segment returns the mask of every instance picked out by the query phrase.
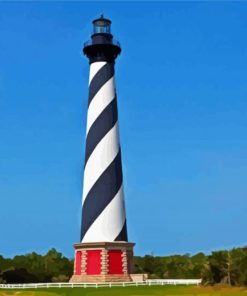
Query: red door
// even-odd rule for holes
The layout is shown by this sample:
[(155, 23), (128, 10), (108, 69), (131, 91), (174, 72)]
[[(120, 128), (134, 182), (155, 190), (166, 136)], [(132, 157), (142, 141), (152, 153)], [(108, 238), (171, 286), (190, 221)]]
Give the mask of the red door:
[(89, 275), (96, 275), (101, 273), (101, 250), (88, 250), (87, 252), (86, 269), (86, 273)]
[(122, 254), (122, 251), (120, 250), (109, 250), (108, 253), (108, 259), (109, 267), (108, 274), (123, 274)]
[(77, 275), (81, 275), (81, 267), (82, 253), (81, 251), (77, 251), (76, 254), (76, 263), (75, 274)]

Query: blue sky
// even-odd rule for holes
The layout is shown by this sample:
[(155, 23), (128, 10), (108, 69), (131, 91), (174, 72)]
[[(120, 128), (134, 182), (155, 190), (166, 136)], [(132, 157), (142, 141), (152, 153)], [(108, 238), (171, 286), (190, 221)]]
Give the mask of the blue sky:
[(193, 253), (247, 244), (246, 232), (247, 192), (247, 80), (247, 2), (96, 2), (46, 2), (0, 3), (0, 238), (0, 254), (7, 256), (33, 251), (44, 253), (51, 247), (55, 247), (66, 255), (73, 257), (72, 243), (79, 242), (82, 178), (84, 154), (88, 74), (88, 62), (81, 52), (83, 42), (90, 38), (91, 21), (102, 13), (113, 20), (112, 29), (114, 36), (122, 44), (122, 53), (116, 64), (117, 87), (129, 238), (136, 243), (135, 253), (139, 255), (150, 253), (157, 255)]

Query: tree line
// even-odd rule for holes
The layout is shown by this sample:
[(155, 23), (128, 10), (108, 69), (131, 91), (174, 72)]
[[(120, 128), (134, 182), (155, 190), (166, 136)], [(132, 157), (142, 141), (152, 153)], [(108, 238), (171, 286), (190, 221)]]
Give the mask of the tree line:
[(27, 283), (50, 282), (64, 282), (68, 281), (72, 273), (73, 269), (73, 261), (63, 256), (62, 253), (55, 251), (57, 250), (53, 248), (44, 255), (43, 256), (33, 252), (29, 254), (16, 256), (12, 259), (0, 257), (0, 283)]
[[(247, 251), (239, 248), (226, 251), (215, 251), (208, 255), (201, 253), (196, 254), (192, 256), (188, 254), (183, 255), (161, 256), (146, 255), (142, 257), (138, 256), (134, 256), (134, 273), (144, 273), (148, 274), (149, 278), (178, 279), (197, 279), (201, 278), (203, 285), (225, 284), (232, 285), (243, 285), (247, 286)], [(64, 256), (54, 248), (44, 255), (40, 255), (34, 252), (26, 255), (16, 256), (11, 259), (0, 256), (0, 283), (56, 282), (67, 282), (73, 273), (73, 259), (69, 259)]]
[(201, 253), (191, 256), (189, 254), (168, 256), (153, 256), (147, 255), (143, 257), (135, 257), (134, 261), (135, 263), (135, 272), (142, 273), (148, 273), (149, 278), (180, 279), (202, 279), (202, 284), (204, 285), (225, 284), (238, 286), (247, 285), (247, 251), (239, 248), (221, 251), (215, 251), (208, 255)]

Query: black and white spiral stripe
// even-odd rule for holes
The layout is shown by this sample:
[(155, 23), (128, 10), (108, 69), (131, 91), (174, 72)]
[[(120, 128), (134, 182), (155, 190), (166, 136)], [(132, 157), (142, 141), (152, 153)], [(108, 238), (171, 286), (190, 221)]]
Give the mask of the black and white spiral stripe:
[(84, 174), (83, 197), (82, 213), (81, 240), (83, 242), (118, 241), (127, 241), (127, 234), (125, 208), (124, 203), (121, 155), (118, 131), (118, 120), (117, 103), (114, 78), (114, 63), (100, 61), (90, 64), (89, 91), (89, 98), (88, 107), (87, 126), (86, 149)]

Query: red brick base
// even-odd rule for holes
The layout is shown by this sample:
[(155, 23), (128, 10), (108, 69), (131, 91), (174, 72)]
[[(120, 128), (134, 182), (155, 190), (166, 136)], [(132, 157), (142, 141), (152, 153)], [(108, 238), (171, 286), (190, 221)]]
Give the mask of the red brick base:
[[(74, 244), (75, 252), (74, 273), (69, 282), (121, 282), (132, 281), (130, 276), (133, 272), (133, 251), (134, 243), (122, 242), (96, 242), (92, 243), (78, 243)], [(79, 259), (82, 262), (78, 262)]]

